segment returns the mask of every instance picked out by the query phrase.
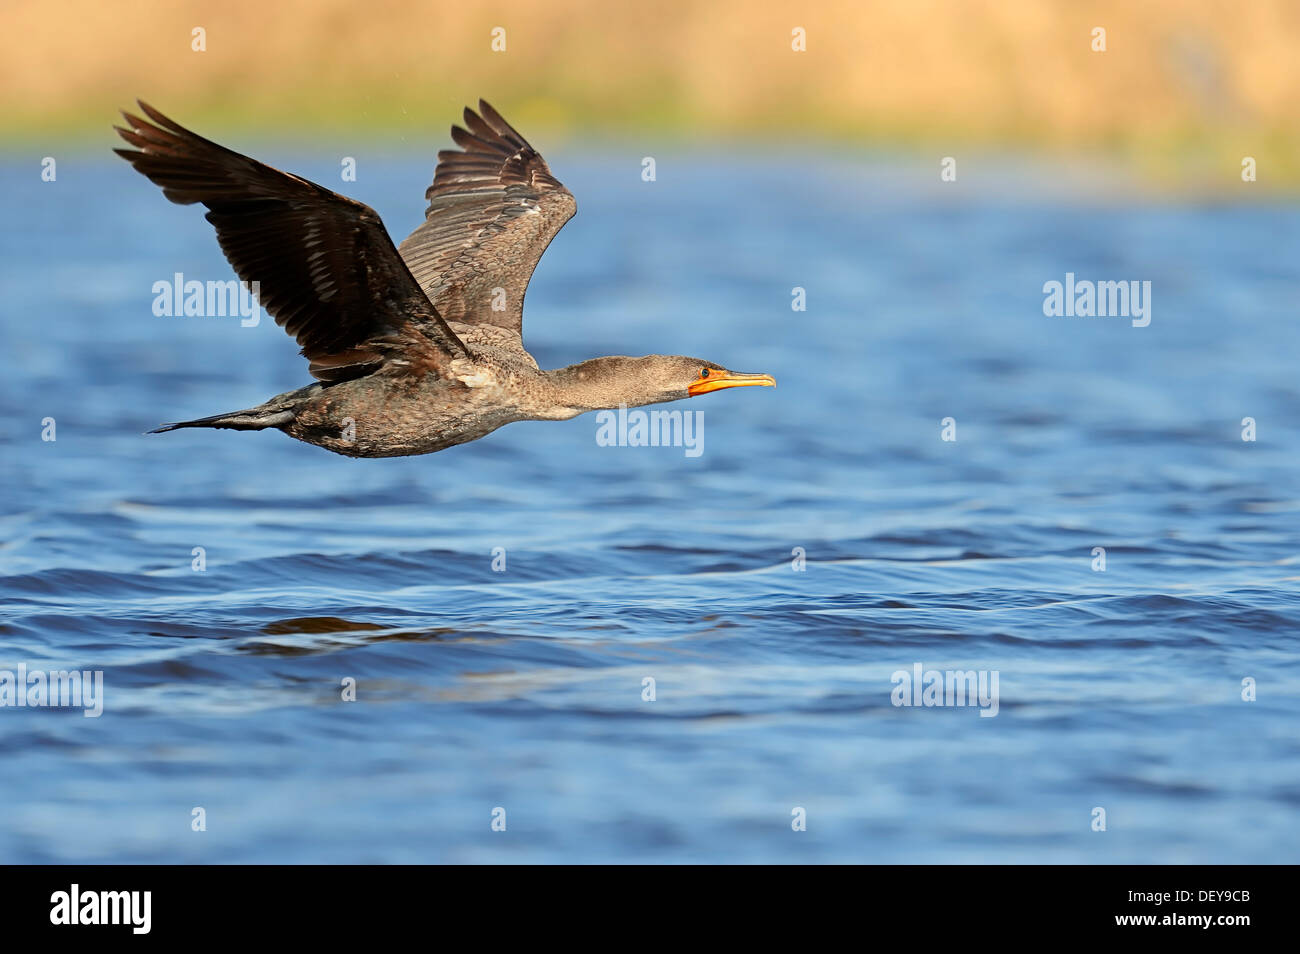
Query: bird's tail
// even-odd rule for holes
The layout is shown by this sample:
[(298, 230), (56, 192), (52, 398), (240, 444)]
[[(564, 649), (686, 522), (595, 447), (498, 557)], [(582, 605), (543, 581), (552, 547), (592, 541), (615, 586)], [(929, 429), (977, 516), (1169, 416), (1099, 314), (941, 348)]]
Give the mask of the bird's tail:
[(281, 406), (275, 407), (264, 406), (256, 408), (216, 415), (189, 421), (165, 424), (147, 433), (161, 433), (181, 428), (196, 427), (221, 428), (243, 430), (257, 430), (280, 427), (291, 422), (294, 418), (294, 412)]

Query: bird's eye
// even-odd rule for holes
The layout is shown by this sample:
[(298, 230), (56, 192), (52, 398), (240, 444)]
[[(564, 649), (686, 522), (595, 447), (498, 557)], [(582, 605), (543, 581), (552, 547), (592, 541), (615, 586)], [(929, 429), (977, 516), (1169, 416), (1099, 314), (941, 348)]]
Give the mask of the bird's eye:
[(700, 373), (700, 378), (707, 378), (711, 370), (707, 368), (703, 368)]

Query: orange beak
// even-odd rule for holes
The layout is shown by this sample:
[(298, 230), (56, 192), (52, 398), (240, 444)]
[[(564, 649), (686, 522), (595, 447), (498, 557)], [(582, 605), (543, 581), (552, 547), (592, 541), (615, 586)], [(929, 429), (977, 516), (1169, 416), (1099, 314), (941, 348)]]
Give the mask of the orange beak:
[(698, 379), (688, 387), (688, 396), (696, 396), (713, 391), (734, 387), (755, 386), (776, 387), (776, 380), (770, 374), (744, 374), (736, 372), (713, 370), (708, 377)]

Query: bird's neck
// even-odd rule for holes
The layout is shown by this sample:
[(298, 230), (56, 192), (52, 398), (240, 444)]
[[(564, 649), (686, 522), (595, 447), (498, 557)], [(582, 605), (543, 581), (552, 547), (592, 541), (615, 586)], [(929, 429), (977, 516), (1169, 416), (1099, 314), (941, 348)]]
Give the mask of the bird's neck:
[(618, 356), (597, 358), (544, 373), (552, 388), (550, 399), (559, 416), (568, 418), (594, 410), (639, 406), (664, 401), (664, 396), (647, 388), (643, 372), (645, 359)]

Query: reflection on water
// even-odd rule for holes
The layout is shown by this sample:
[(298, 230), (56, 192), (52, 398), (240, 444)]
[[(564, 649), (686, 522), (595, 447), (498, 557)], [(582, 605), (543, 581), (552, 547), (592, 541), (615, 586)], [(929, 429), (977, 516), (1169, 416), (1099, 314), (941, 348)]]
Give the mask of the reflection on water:
[[(0, 857), (13, 861), (1276, 861), (1293, 860), (1298, 845), (1297, 488), (1300, 214), (1285, 209), (1109, 202), (1103, 188), (1076, 202), (1042, 174), (1034, 191), (937, 190), (911, 166), (824, 161), (815, 175), (790, 176), (791, 159), (675, 158), (647, 185), (622, 156), (586, 161), (552, 159), (583, 207), (545, 259), (530, 291), (525, 340), (545, 367), (606, 353), (681, 352), (776, 375), (780, 389), (703, 396), (705, 451), (599, 446), (594, 419), (511, 425), (484, 440), (424, 458), (353, 462), (269, 433), (198, 432), (140, 436), (157, 423), (247, 406), (307, 380), (293, 343), (269, 322), (153, 317), (151, 285), (174, 274), (228, 278), (208, 225), (105, 158), (61, 164), (59, 182), (39, 189), (25, 164), (0, 166), (15, 226), (0, 236), (0, 318), (10, 360), (1, 379), (0, 667), (103, 669), (106, 699), (101, 719), (53, 709), (0, 709)], [(1043, 283), (1064, 276), (1151, 281), (1152, 323), (1043, 316)], [(914, 667), (1000, 672), (999, 713), (891, 705), (891, 674)], [(356, 190), (400, 235), (417, 221), (431, 156), (372, 161)], [(328, 182), (328, 160), (266, 156)], [(192, 806), (207, 808), (209, 831), (189, 831)], [(495, 806), (508, 809), (508, 834), (490, 831)], [(792, 807), (807, 809), (808, 831), (790, 831)], [(1095, 806), (1107, 808), (1108, 832), (1090, 831)], [(44, 417), (57, 420), (57, 441), (39, 440)], [(807, 312), (791, 311), (792, 288), (806, 289)], [(1244, 417), (1257, 421), (1257, 441), (1241, 441)], [(939, 439), (949, 416), (958, 440)]]

